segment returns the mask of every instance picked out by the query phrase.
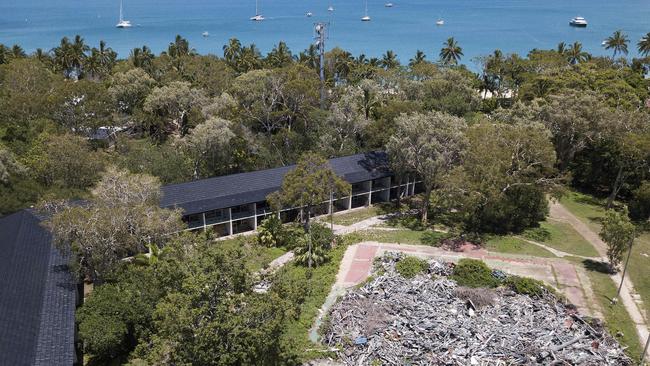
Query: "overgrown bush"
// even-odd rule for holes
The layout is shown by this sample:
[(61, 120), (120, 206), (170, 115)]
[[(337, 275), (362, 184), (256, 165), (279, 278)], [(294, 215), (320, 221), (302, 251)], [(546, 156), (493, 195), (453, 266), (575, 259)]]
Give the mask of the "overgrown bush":
[(646, 181), (641, 184), (641, 186), (633, 192), (633, 198), (629, 205), (630, 217), (632, 220), (644, 222), (650, 219), (650, 181)]
[(452, 277), (459, 285), (473, 288), (484, 287), (491, 288), (499, 286), (499, 282), (492, 274), (492, 270), (483, 262), (479, 260), (465, 258), (460, 260), (456, 267), (454, 269)]
[(449, 236), (442, 233), (437, 232), (433, 231), (425, 231), (422, 235), (420, 240), (422, 244), (431, 246), (436, 247), (440, 247), (443, 243), (444, 239), (445, 239)]
[(496, 299), (496, 294), (494, 290), (483, 288), (473, 288), (461, 286), (456, 288), (454, 292), (455, 296), (463, 300), (471, 300), (474, 305), (479, 308), (481, 307), (493, 305)]
[(286, 237), (286, 232), (279, 218), (275, 215), (271, 215), (265, 219), (258, 227), (258, 233), (256, 239), (258, 244), (267, 247), (275, 247), (284, 246)]
[(415, 257), (409, 256), (399, 260), (396, 264), (395, 268), (398, 273), (405, 278), (412, 278), (428, 269), (428, 261)]
[(505, 281), (506, 286), (507, 286), (514, 291), (520, 294), (532, 296), (540, 296), (543, 294), (545, 286), (543, 282), (533, 279), (524, 277), (516, 276), (509, 276)]
[(539, 242), (544, 242), (548, 240), (550, 240), (551, 234), (547, 229), (540, 227), (535, 227), (537, 228), (532, 228), (525, 231), (523, 235), (525, 237), (528, 239)]

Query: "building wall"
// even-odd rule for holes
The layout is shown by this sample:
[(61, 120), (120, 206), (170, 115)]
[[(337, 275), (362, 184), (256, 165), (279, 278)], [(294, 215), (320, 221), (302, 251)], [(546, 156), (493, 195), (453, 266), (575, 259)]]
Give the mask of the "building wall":
[[(257, 202), (239, 206), (216, 209), (202, 213), (185, 216), (183, 220), (188, 224), (188, 230), (195, 231), (199, 230), (210, 231), (217, 237), (224, 237), (256, 230), (259, 224), (270, 215), (278, 215), (283, 223), (295, 222), (303, 213), (300, 208), (283, 209), (278, 213), (274, 213), (266, 202)], [(404, 178), (400, 184), (392, 177), (386, 177), (352, 184), (352, 194), (335, 200), (331, 202), (327, 201), (315, 209), (314, 216), (329, 214), (331, 209), (335, 213), (342, 212), (352, 209), (395, 200), (398, 194), (402, 197), (411, 196), (422, 191), (421, 183), (412, 178)]]

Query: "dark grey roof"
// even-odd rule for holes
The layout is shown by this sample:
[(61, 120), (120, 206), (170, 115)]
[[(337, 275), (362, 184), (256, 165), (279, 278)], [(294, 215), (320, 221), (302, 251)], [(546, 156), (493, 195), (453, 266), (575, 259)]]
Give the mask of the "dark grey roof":
[(51, 234), (41, 225), (41, 221), (31, 210), (23, 210), (0, 219), (0, 365), (72, 365), (75, 359), (74, 340), (76, 292), (75, 282), (66, 265), (66, 258), (52, 245)]
[[(249, 203), (264, 201), (268, 194), (279, 189), (284, 175), (295, 167), (293, 165), (283, 167), (216, 177), (162, 187), (163, 196), (161, 202), (162, 207), (171, 208), (175, 207), (182, 208), (185, 214), (192, 214)], [(387, 155), (383, 152), (372, 152), (336, 158), (328, 160), (334, 172), (350, 183), (355, 183), (383, 177), (390, 175), (387, 165)]]

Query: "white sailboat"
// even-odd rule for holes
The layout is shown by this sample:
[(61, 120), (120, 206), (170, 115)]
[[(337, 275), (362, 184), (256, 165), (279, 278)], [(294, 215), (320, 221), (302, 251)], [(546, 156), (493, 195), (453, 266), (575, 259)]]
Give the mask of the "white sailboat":
[(334, 11), (334, 7), (331, 5), (330, 5), (327, 10), (330, 12), (333, 12)]
[(436, 21), (436, 25), (439, 26), (441, 26), (445, 24), (445, 21), (441, 18), (440, 18)]
[(122, 0), (120, 0), (120, 6), (119, 21), (116, 26), (118, 28), (128, 28), (132, 27), (132, 25), (130, 21), (126, 20), (123, 19), (123, 4)]
[(365, 0), (365, 14), (361, 19), (361, 21), (366, 21), (366, 22), (371, 20), (370, 16), (368, 14), (368, 9), (367, 0)]
[(250, 20), (255, 21), (261, 21), (265, 20), (264, 16), (260, 14), (258, 6), (258, 0), (256, 0), (256, 15), (250, 18)]

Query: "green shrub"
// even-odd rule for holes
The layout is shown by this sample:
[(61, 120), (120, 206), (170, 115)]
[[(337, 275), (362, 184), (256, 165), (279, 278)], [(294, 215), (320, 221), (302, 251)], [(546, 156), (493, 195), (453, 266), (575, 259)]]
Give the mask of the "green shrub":
[(516, 292), (520, 294), (532, 296), (540, 296), (543, 294), (545, 286), (543, 282), (534, 279), (517, 276), (510, 276), (505, 280), (505, 284), (511, 289)]
[(633, 198), (630, 203), (629, 208), (630, 211), (629, 214), (632, 219), (636, 221), (646, 221), (650, 219), (650, 181), (644, 181), (638, 189), (633, 192)]
[(420, 240), (422, 244), (431, 246), (435, 247), (439, 247), (441, 246), (444, 239), (447, 238), (447, 235), (438, 232), (432, 231), (425, 231), (422, 235)]
[(396, 264), (395, 268), (398, 273), (405, 278), (412, 278), (428, 269), (428, 262), (422, 259), (410, 256), (404, 258), (399, 260)]
[(461, 259), (455, 268), (452, 277), (459, 285), (473, 288), (482, 287), (490, 288), (499, 286), (499, 281), (492, 275), (492, 271), (483, 261), (472, 259)]
[(540, 227), (535, 227), (537, 228), (533, 228), (526, 230), (523, 234), (523, 236), (528, 239), (539, 242), (544, 242), (550, 240), (551, 236), (551, 234), (547, 229)]
[(285, 241), (286, 233), (280, 220), (275, 214), (273, 214), (263, 220), (263, 221), (258, 227), (257, 243), (262, 246), (267, 247), (276, 247), (283, 246)]

